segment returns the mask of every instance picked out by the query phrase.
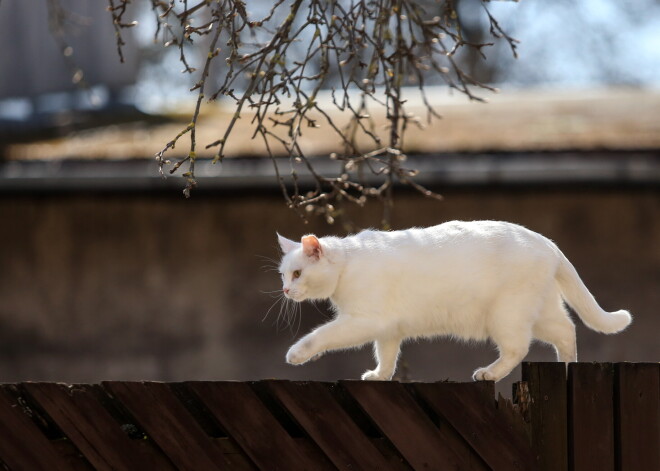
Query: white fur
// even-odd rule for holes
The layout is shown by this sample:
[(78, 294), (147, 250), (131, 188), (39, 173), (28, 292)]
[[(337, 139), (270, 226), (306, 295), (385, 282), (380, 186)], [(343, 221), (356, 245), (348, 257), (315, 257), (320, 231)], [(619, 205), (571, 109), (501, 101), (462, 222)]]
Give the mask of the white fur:
[[(333, 320), (315, 329), (292, 346), (286, 356), (287, 363), (301, 364), (328, 351), (356, 347), (373, 341), (378, 366), (362, 375), (362, 379), (386, 380), (391, 378), (395, 370), (401, 341), (412, 338), (446, 336), (474, 340), (492, 339), (499, 349), (500, 357), (489, 366), (477, 369), (472, 376), (476, 380), (500, 380), (524, 359), (533, 338), (554, 345), (560, 362), (577, 361), (575, 327), (564, 308), (563, 301), (573, 307), (588, 327), (604, 333), (620, 332), (630, 324), (632, 316), (625, 310), (609, 313), (602, 310), (582, 282), (574, 268), (552, 241), (537, 233), (511, 223), (491, 221), (463, 222), (455, 221), (428, 228), (390, 232), (366, 231), (345, 238), (305, 236), (300, 244), (278, 236), (284, 254), (280, 267), (285, 295), (296, 301), (330, 298), (337, 314)], [(300, 270), (300, 278), (294, 279), (295, 270)]]

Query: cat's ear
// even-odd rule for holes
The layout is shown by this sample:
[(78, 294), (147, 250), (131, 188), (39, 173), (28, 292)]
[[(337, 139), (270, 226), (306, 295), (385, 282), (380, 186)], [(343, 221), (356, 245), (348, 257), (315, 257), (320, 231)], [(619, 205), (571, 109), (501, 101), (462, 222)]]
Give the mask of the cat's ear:
[(277, 232), (278, 241), (283, 253), (286, 254), (295, 249), (299, 247), (300, 245), (299, 243), (288, 239), (282, 236), (278, 233)]
[(309, 236), (304, 236), (301, 240), (303, 251), (305, 255), (316, 260), (320, 258), (323, 252), (320, 242), (316, 236), (312, 235), (307, 235)]

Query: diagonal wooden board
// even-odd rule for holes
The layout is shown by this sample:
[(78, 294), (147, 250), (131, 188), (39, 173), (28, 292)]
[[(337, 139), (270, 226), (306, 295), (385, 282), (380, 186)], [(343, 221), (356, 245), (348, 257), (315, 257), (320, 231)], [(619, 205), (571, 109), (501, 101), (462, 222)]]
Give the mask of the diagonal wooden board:
[(436, 469), (457, 470), (482, 469), (470, 459), (469, 454), (462, 453), (456, 447), (452, 436), (446, 433), (446, 429), (435, 425), (402, 384), (388, 381), (367, 383), (363, 381), (341, 381), (340, 385), (348, 391), (414, 469)]
[(296, 440), (289, 435), (260, 400), (247, 383), (241, 382), (187, 382), (188, 386), (202, 401), (225, 429), (260, 469), (281, 470), (299, 469), (304, 470), (321, 470), (335, 469), (322, 452), (300, 446), (302, 440)]
[[(16, 387), (12, 385), (0, 385), (0, 455), (5, 463), (13, 470), (56, 471), (66, 471), (71, 469), (71, 465), (57, 450), (53, 444), (29, 418), (22, 410), (22, 406), (8, 390)], [(40, 450), (36, 454), (34, 450)]]
[(53, 383), (23, 383), (24, 388), (44, 409), (68, 438), (75, 444), (78, 449), (97, 470), (136, 469), (156, 469), (165, 471), (177, 469), (157, 449), (155, 453), (148, 453), (146, 448), (138, 447), (135, 440), (130, 439), (113, 418), (95, 398), (90, 385), (69, 385)]
[(103, 382), (104, 388), (125, 405), (150, 438), (154, 440), (178, 469), (193, 471), (205, 469), (236, 469), (236, 463), (232, 463), (230, 455), (225, 455), (217, 444), (206, 434), (165, 383), (147, 382)]
[(328, 388), (333, 386), (326, 383), (310, 382), (267, 381), (267, 385), (274, 395), (293, 416), (296, 420), (315, 441), (336, 467), (340, 469), (363, 470), (406, 469), (403, 465), (392, 460), (385, 458), (371, 441), (363, 433), (342, 407), (337, 403)]
[(534, 470), (534, 457), (522, 424), (511, 420), (511, 416), (498, 410), (494, 398), (486, 389), (481, 390), (470, 383), (443, 383), (441, 387), (426, 383), (414, 383), (412, 386), (437, 414), (443, 417), (461, 434), (488, 465), (494, 470)]

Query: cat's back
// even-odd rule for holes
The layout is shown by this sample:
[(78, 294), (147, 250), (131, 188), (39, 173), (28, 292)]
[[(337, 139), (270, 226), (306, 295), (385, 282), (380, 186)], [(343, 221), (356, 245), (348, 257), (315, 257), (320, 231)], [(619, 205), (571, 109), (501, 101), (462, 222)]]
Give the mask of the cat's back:
[(345, 255), (341, 280), (333, 300), (340, 309), (358, 306), (367, 312), (373, 306), (415, 306), (419, 312), (427, 312), (441, 305), (447, 307), (450, 299), (463, 304), (465, 299), (493, 300), (503, 285), (519, 286), (522, 281), (539, 278), (547, 278), (547, 274), (553, 271), (557, 259), (552, 242), (539, 234), (514, 224), (496, 221), (451, 221), (437, 226), (396, 231), (367, 231), (335, 241), (341, 244)]
[(398, 252), (425, 251), (436, 249), (458, 250), (465, 248), (478, 251), (495, 249), (500, 251), (515, 248), (543, 248), (552, 246), (552, 242), (539, 234), (516, 224), (500, 221), (451, 221), (442, 224), (425, 228), (413, 228), (395, 231), (385, 231), (365, 230), (355, 235), (344, 238), (342, 244), (350, 252), (370, 254), (394, 254)]
[(482, 221), (453, 221), (427, 228), (440, 241), (445, 243), (466, 244), (472, 246), (496, 247), (501, 250), (511, 246), (526, 248), (543, 248), (555, 245), (551, 241), (542, 235), (517, 224), (501, 221), (484, 220)]

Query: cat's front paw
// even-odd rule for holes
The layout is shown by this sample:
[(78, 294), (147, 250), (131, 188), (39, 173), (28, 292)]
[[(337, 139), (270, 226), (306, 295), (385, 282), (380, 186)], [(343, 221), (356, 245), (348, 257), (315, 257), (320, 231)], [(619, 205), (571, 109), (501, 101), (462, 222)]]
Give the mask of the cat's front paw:
[(307, 344), (303, 343), (297, 343), (292, 346), (288, 351), (286, 355), (286, 362), (292, 365), (300, 365), (305, 363), (311, 359), (313, 355), (313, 353)]
[(494, 374), (489, 371), (488, 368), (482, 368), (476, 369), (471, 378), (475, 381), (497, 381), (497, 379)]

